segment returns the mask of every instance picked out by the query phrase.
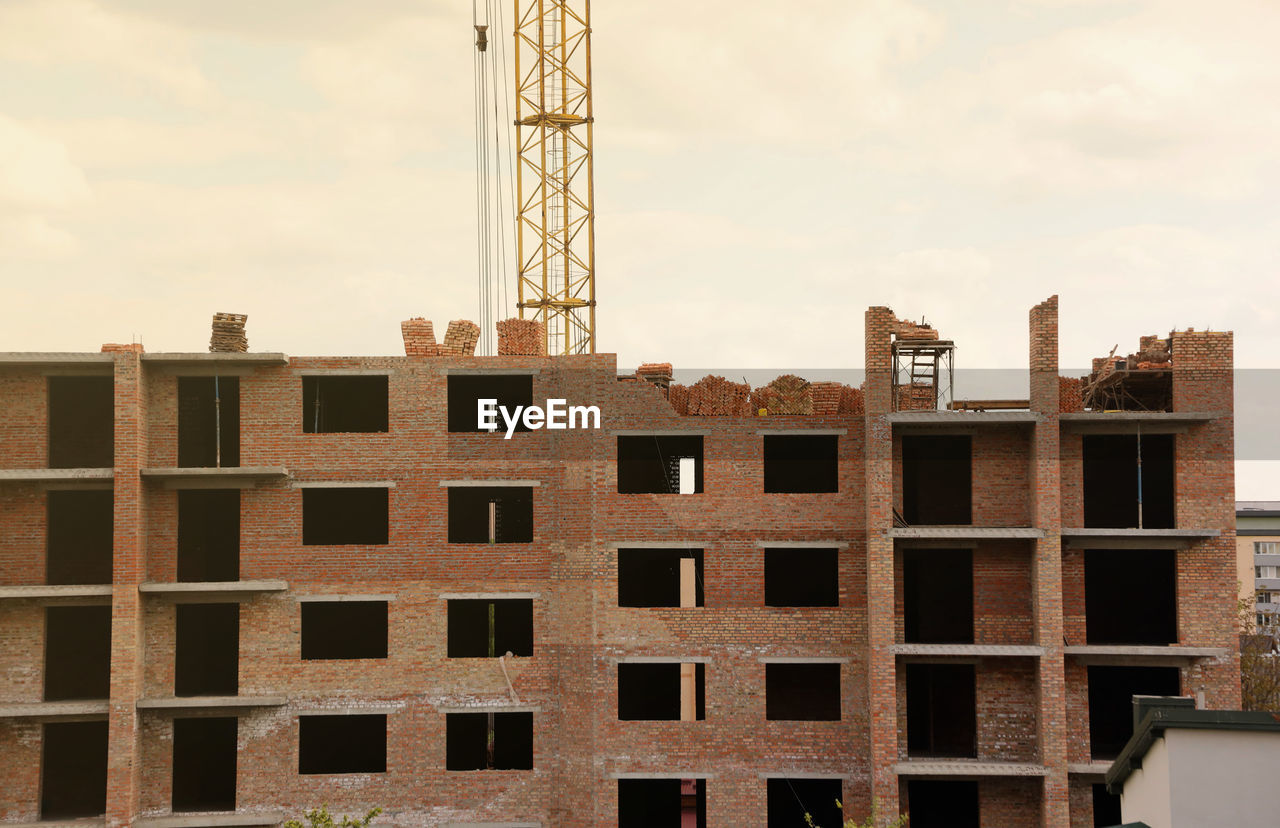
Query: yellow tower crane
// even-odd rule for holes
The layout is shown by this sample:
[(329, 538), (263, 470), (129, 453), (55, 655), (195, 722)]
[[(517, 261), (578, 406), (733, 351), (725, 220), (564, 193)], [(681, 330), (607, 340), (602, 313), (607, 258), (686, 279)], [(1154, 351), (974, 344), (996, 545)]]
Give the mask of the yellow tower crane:
[(590, 48), (590, 0), (515, 0), (515, 60), (517, 153), (516, 241), (518, 266), (517, 295), (521, 317), (531, 316), (544, 324), (548, 355), (595, 353), (595, 307), (592, 131), (593, 125)]

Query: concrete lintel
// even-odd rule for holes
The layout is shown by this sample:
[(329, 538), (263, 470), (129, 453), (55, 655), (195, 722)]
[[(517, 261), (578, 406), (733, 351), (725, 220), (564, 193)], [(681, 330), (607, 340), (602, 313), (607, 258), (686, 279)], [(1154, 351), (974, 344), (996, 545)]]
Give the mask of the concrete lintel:
[(282, 352), (254, 352), (250, 353), (218, 352), (207, 353), (203, 352), (187, 353), (174, 352), (176, 353), (143, 353), (141, 357), (142, 361), (158, 365), (199, 365), (224, 363), (228, 365), (272, 366), (287, 365), (290, 359)]
[(540, 713), (542, 709), (540, 704), (518, 704), (499, 702), (492, 703), (450, 705), (446, 704), (437, 705), (437, 710), (444, 714), (457, 713)]
[(105, 817), (93, 817), (59, 821), (22, 822), (0, 822), (0, 826), (4, 828), (96, 828), (106, 825)]
[(236, 812), (215, 812), (217, 813), (172, 815), (141, 817), (134, 822), (135, 828), (217, 828), (237, 826), (275, 826), (284, 820), (283, 812), (244, 813)]
[(675, 436), (709, 436), (712, 432), (708, 429), (691, 428), (687, 429), (612, 429), (609, 433), (614, 436), (633, 436), (652, 437)]
[(1062, 529), (1062, 547), (1074, 549), (1100, 549), (1115, 550), (1136, 549), (1140, 550), (1157, 549), (1187, 549), (1201, 541), (1220, 536), (1220, 530), (1212, 529), (1171, 530), (1167, 529)]
[(236, 485), (239, 480), (251, 486), (252, 481), (273, 479), (289, 476), (289, 470), (283, 466), (223, 466), (217, 467), (193, 467), (143, 468), (142, 479), (166, 482), (211, 480), (228, 481), (228, 485)]
[(309, 368), (295, 369), (292, 373), (301, 377), (318, 376), (390, 376), (396, 372), (389, 368), (333, 367), (335, 368)]
[(180, 697), (155, 697), (138, 699), (136, 706), (139, 710), (233, 709), (260, 707), (282, 707), (288, 702), (284, 695), (270, 695), (268, 696), (202, 696)]
[(181, 598), (186, 597), (197, 598), (205, 596), (242, 595), (257, 593), (288, 591), (288, 582), (280, 579), (266, 579), (217, 582), (145, 582), (138, 585), (139, 593), (161, 597)]
[(1045, 766), (1036, 764), (1000, 761), (988, 761), (968, 759), (957, 759), (953, 760), (909, 760), (896, 763), (893, 771), (900, 776), (994, 777), (1029, 777), (1044, 776), (1048, 773)]
[(112, 481), (114, 477), (114, 468), (23, 468), (19, 469), (0, 469), (0, 483), (39, 483), (43, 484), (64, 482), (97, 481)]
[(396, 488), (396, 481), (384, 481), (351, 480), (345, 481), (323, 480), (303, 481), (293, 480), (290, 487), (297, 489), (316, 488)]
[(767, 664), (771, 663), (788, 664), (818, 664), (831, 663), (846, 664), (852, 661), (852, 657), (822, 657), (780, 656), (763, 656), (758, 658), (758, 662)]
[(97, 602), (109, 604), (112, 596), (113, 587), (109, 583), (100, 585), (24, 585), (0, 587), (0, 600), (10, 600), (33, 599), (37, 600), (60, 599), (103, 599)]
[(1039, 657), (1045, 654), (1045, 647), (1030, 645), (943, 644), (924, 644), (902, 643), (891, 646), (890, 651), (896, 655), (907, 656), (1029, 657)]
[(1094, 761), (1086, 763), (1069, 763), (1067, 767), (1068, 773), (1075, 775), (1104, 776), (1112, 765), (1112, 761)]
[(848, 434), (848, 428), (784, 428), (780, 427), (769, 429), (757, 429), (755, 433), (762, 436), (844, 436)]
[(680, 540), (662, 541), (630, 541), (614, 540), (606, 543), (606, 550), (611, 551), (616, 551), (620, 549), (673, 549), (702, 550), (707, 548), (707, 543), (700, 541), (684, 541)]
[[(541, 373), (542, 368), (519, 367), (472, 367), (468, 368), (458, 367), (448, 367), (444, 372), (449, 376), (458, 375), (497, 376), (506, 375), (535, 376)], [(486, 357), (487, 360), (493, 357)]]
[[(345, 702), (344, 706), (334, 707), (319, 707), (314, 699), (304, 702), (292, 712), (299, 717), (318, 715), (332, 716), (337, 715), (349, 715), (353, 716), (366, 715), (393, 715), (402, 711), (404, 706), (389, 703), (375, 704), (360, 702), (339, 697), (332, 697), (333, 702)], [(356, 703), (360, 706), (350, 706)]]
[(984, 412), (970, 411), (901, 411), (887, 414), (886, 419), (896, 427), (927, 426), (930, 432), (936, 432), (939, 427), (956, 427), (1034, 425), (1040, 417), (1033, 411), (988, 411)]
[(507, 479), (495, 480), (473, 479), (454, 479), (452, 480), (440, 480), (438, 486), (443, 487), (537, 487), (541, 486), (541, 481), (529, 479)]
[(1166, 661), (1183, 662), (1190, 660), (1216, 658), (1225, 658), (1229, 652), (1226, 648), (1171, 645), (1164, 646), (1156, 645), (1069, 645), (1064, 648), (1064, 655), (1075, 657), (1086, 663), (1130, 663), (1134, 661)]
[(765, 780), (772, 779), (787, 779), (791, 780), (810, 779), (841, 780), (853, 779), (853, 774), (833, 772), (818, 772), (802, 770), (796, 771), (760, 772), (757, 778)]
[(975, 540), (994, 539), (1039, 539), (1045, 537), (1044, 530), (1031, 527), (987, 527), (965, 526), (914, 526), (910, 527), (893, 527), (888, 530), (889, 537), (896, 539), (969, 539)]
[(442, 593), (437, 597), (442, 600), (536, 600), (542, 596), (537, 592), (448, 592)]
[(787, 549), (846, 549), (849, 545), (848, 541), (836, 540), (757, 540), (754, 546), (764, 549), (772, 548)]
[(0, 368), (17, 368), (32, 367), (36, 368), (57, 367), (89, 367), (93, 368), (112, 365), (114, 361), (113, 353), (93, 352), (0, 352)]
[(106, 699), (98, 701), (75, 701), (33, 702), (0, 705), (0, 719), (29, 719), (37, 721), (76, 719), (100, 719), (108, 716), (110, 704)]
[(1141, 411), (1103, 411), (1101, 412), (1068, 412), (1059, 414), (1063, 422), (1173, 422), (1181, 421), (1202, 422), (1224, 416), (1224, 412), (1214, 411), (1191, 412), (1187, 411), (1163, 412)]
[(617, 663), (700, 663), (704, 664), (711, 663), (712, 659), (707, 656), (690, 656), (682, 655), (660, 656), (628, 655), (609, 657), (608, 660)]
[(617, 780), (626, 779), (717, 779), (718, 774), (710, 772), (686, 771), (661, 771), (645, 772), (609, 772), (609, 778)]
[(397, 600), (397, 594), (308, 594), (295, 596), (295, 600), (301, 603), (358, 602), (393, 602)]

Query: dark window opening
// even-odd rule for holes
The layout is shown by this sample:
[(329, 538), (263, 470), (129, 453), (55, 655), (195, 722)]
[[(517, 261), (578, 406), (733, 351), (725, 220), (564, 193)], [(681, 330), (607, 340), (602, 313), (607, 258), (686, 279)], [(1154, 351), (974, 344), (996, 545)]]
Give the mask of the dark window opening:
[(838, 491), (838, 435), (766, 435), (763, 439), (764, 469), (764, 491), (768, 493), (833, 493)]
[(1180, 673), (1177, 667), (1097, 666), (1088, 666), (1088, 696), (1091, 757), (1097, 759), (1114, 759), (1121, 751), (1133, 732), (1133, 712), (1132, 697), (1136, 695), (1177, 696), (1180, 691)]
[[(448, 432), (473, 432), (488, 431), (479, 427), (478, 401), (482, 399), (496, 400), (496, 405), (507, 409), (508, 413), (514, 416), (518, 407), (527, 408), (533, 404), (532, 375), (487, 375), (449, 375), (447, 379)], [(500, 413), (496, 418), (498, 430), (505, 434), (507, 426)], [(515, 431), (529, 431), (522, 421), (515, 426)]]
[(301, 604), (301, 658), (305, 660), (386, 658), (388, 653), (388, 603), (384, 601), (308, 601)]
[(454, 486), (448, 488), (448, 542), (453, 543), (528, 543), (533, 541), (533, 493), (531, 487), (472, 486)]
[(699, 493), (703, 492), (703, 437), (699, 435), (618, 436), (617, 448), (617, 469), (618, 493), (649, 493), (666, 494)]
[(1121, 802), (1120, 796), (1108, 792), (1105, 783), (1097, 783), (1092, 785), (1093, 825), (1097, 828), (1108, 828), (1114, 826), (1118, 826), (1122, 823)]
[(389, 428), (388, 400), (389, 396), (389, 376), (306, 376), (302, 377), (303, 403), (303, 433), (368, 433), (387, 432)]
[(108, 468), (114, 466), (114, 407), (113, 376), (92, 377), (48, 377), (48, 390), (49, 468)]
[(178, 466), (183, 467), (239, 467), (239, 436), (240, 426), (239, 377), (178, 377)]
[(387, 719), (385, 714), (363, 715), (307, 715), (299, 717), (299, 774), (382, 773), (386, 771)]
[(173, 723), (173, 784), (171, 805), (174, 812), (199, 811), (234, 811), (236, 805), (237, 738), (237, 719), (233, 717), (175, 719)]
[(303, 545), (386, 545), (389, 537), (389, 489), (384, 487), (353, 487), (349, 488), (307, 488), (303, 490)]
[(533, 768), (533, 714), (529, 712), (483, 712), (479, 713), (446, 713), (446, 769), (453, 771), (484, 770), (525, 770)]
[(839, 720), (841, 716), (840, 663), (766, 663), (766, 719), (771, 720)]
[(973, 577), (972, 554), (971, 550), (937, 550), (909, 549), (903, 551), (903, 592), (905, 641), (911, 643), (973, 643)]
[(940, 780), (908, 780), (907, 785), (907, 811), (910, 816), (910, 828), (980, 828), (980, 817), (978, 783), (974, 781)]
[(618, 549), (618, 605), (625, 607), (700, 607), (704, 605), (703, 584), (703, 552), (698, 549)]
[(240, 524), (240, 493), (238, 489), (211, 489), (207, 490), (183, 490), (178, 492), (177, 579), (181, 582), (235, 581), (239, 579)]
[(838, 828), (845, 824), (846, 818), (838, 804), (844, 801), (842, 780), (838, 779), (772, 778), (767, 780), (767, 828), (795, 828), (808, 825), (806, 815), (812, 819), (812, 824), (824, 828)]
[(654, 720), (692, 721), (705, 719), (705, 665), (701, 663), (677, 662), (656, 663), (619, 663), (618, 668), (618, 719), (627, 721)]
[(239, 605), (232, 603), (218, 604), (179, 604), (176, 608), (175, 675), (175, 696), (220, 695), (236, 695), (238, 690), (239, 626)]
[(968, 435), (922, 436), (902, 436), (902, 468), (903, 518), (910, 525), (968, 525), (972, 523), (972, 508), (971, 439)]
[(529, 657), (533, 655), (533, 602), (529, 599), (466, 599), (447, 601), (447, 652), (449, 658), (499, 657), (509, 653), (515, 656)]
[(1171, 550), (1087, 550), (1085, 556), (1086, 634), (1088, 644), (1172, 644), (1177, 642), (1176, 579), (1176, 553)]
[(44, 699), (48, 701), (104, 699), (109, 698), (111, 633), (111, 608), (107, 606), (60, 606), (46, 608)]
[(618, 828), (706, 828), (706, 779), (619, 779), (618, 784)]
[(1147, 435), (1083, 435), (1083, 502), (1085, 527), (1095, 528), (1174, 528), (1174, 434)]
[(788, 607), (839, 606), (838, 575), (838, 550), (825, 548), (776, 548), (764, 550), (765, 606)]
[(908, 755), (924, 757), (977, 757), (975, 666), (967, 664), (927, 664), (907, 663), (906, 669)]
[(44, 724), (41, 766), (40, 818), (47, 821), (102, 816), (106, 810), (108, 734), (108, 723), (104, 721), (52, 722)]
[(113, 494), (111, 490), (48, 491), (47, 508), (47, 557), (46, 578), (47, 584), (108, 584), (112, 583), (113, 543)]

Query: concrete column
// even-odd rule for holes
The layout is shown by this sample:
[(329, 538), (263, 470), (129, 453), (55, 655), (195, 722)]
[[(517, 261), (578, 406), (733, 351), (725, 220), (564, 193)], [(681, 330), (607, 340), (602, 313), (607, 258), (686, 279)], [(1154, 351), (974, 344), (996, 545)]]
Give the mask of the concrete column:
[(868, 661), (868, 690), (872, 800), (881, 815), (897, 814), (899, 808), (898, 781), (893, 767), (899, 759), (896, 672), (896, 659), (891, 650), (895, 636), (894, 583), (894, 546), (888, 532), (892, 525), (893, 464), (892, 459), (892, 427), (886, 416), (891, 412), (892, 374), (891, 333), (895, 320), (893, 312), (887, 307), (871, 307), (865, 315), (865, 375), (864, 396), (866, 437), (865, 442)]
[(1045, 649), (1039, 665), (1038, 736), (1041, 759), (1047, 770), (1043, 783), (1042, 815), (1045, 828), (1070, 828), (1066, 727), (1067, 723), (1063, 642), (1061, 515), (1060, 424), (1058, 349), (1058, 299), (1055, 295), (1030, 311), (1030, 405), (1037, 418), (1030, 454), (1034, 526), (1045, 531), (1045, 537), (1034, 542), (1032, 562), (1033, 606), (1036, 644)]
[(141, 362), (141, 346), (116, 352), (114, 374), (115, 429), (114, 434), (114, 516), (111, 657), (106, 828), (132, 825), (138, 811), (141, 770), (140, 739), (136, 703), (142, 689), (143, 623), (138, 584), (145, 579), (146, 522), (145, 497), (140, 472), (147, 459), (145, 388)]

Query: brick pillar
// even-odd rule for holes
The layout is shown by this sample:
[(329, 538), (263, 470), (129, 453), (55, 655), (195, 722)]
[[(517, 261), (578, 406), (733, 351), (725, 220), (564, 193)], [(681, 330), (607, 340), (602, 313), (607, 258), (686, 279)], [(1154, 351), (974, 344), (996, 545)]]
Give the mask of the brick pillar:
[(1236, 552), (1234, 503), (1233, 336), (1231, 332), (1172, 332), (1171, 351), (1173, 374), (1173, 411), (1182, 413), (1207, 412), (1218, 416), (1176, 436), (1175, 458), (1176, 527), (1217, 529), (1219, 537), (1205, 539), (1178, 553), (1177, 579), (1179, 644), (1222, 647), (1228, 650), (1227, 659), (1201, 662), (1184, 671), (1183, 693), (1192, 694), (1204, 690), (1208, 708), (1239, 709), (1240, 701), (1238, 638), (1235, 634)]
[(142, 685), (142, 615), (138, 586), (145, 576), (145, 508), (140, 470), (146, 462), (145, 396), (140, 350), (116, 352), (114, 374), (115, 432), (113, 577), (106, 828), (132, 825), (138, 810), (141, 762), (136, 704)]
[(892, 526), (893, 460), (892, 453), (892, 427), (886, 416), (891, 412), (891, 332), (896, 322), (893, 312), (885, 307), (870, 307), (865, 314), (865, 358), (866, 378), (864, 388), (866, 440), (865, 446), (868, 662), (868, 690), (872, 801), (882, 815), (897, 814), (899, 806), (898, 782), (893, 765), (899, 760), (896, 667), (896, 659), (890, 648), (895, 643), (894, 572), (894, 545), (888, 531)]
[(1035, 541), (1032, 553), (1033, 603), (1036, 643), (1045, 649), (1039, 665), (1038, 702), (1038, 737), (1041, 759), (1047, 770), (1043, 782), (1042, 815), (1045, 828), (1070, 828), (1067, 758), (1062, 589), (1060, 430), (1060, 399), (1058, 365), (1058, 296), (1054, 296), (1030, 310), (1030, 405), (1037, 418), (1031, 449), (1032, 511), (1033, 525), (1045, 531), (1045, 537)]

